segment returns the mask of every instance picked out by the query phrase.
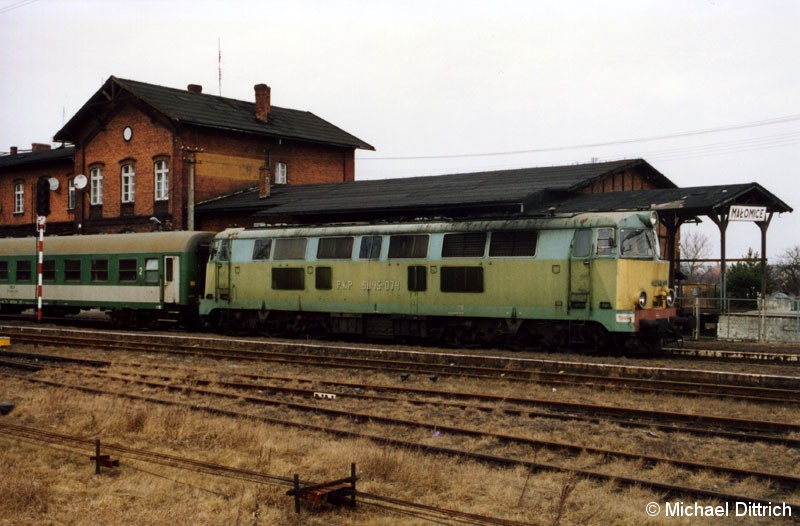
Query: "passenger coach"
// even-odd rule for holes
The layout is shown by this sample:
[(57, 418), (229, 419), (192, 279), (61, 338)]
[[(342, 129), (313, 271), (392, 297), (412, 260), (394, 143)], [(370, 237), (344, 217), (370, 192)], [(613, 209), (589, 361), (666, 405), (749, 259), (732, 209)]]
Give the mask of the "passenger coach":
[[(123, 326), (153, 326), (161, 319), (191, 324), (197, 320), (197, 301), (202, 292), (204, 263), (213, 234), (204, 232), (162, 232), (57, 237), (45, 238), (43, 268), (43, 309), (47, 315), (75, 314), (85, 309), (97, 308), (108, 312), (115, 324)], [(17, 313), (36, 306), (37, 262), (37, 238), (0, 239), (0, 313)]]
[(578, 343), (594, 348), (609, 348), (615, 344), (655, 346), (670, 334), (669, 319), (675, 315), (672, 293), (668, 287), (669, 264), (659, 257), (655, 213), (582, 214), (567, 218), (391, 224), (384, 225), (229, 229), (217, 235), (207, 271), (205, 293), (199, 311), (219, 327), (257, 328), (271, 332), (334, 333), (392, 337), (434, 337), (455, 343), (509, 342), (531, 347), (558, 347)]

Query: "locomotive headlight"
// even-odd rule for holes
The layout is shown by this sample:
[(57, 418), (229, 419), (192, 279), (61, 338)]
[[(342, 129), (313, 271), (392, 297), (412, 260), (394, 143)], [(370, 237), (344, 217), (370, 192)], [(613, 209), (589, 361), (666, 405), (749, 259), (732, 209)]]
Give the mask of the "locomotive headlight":
[(666, 294), (665, 300), (667, 307), (672, 307), (674, 303), (675, 299), (674, 291), (671, 289), (669, 289)]
[(648, 303), (648, 298), (647, 293), (646, 291), (640, 291), (637, 303), (639, 307), (639, 308), (645, 309)]

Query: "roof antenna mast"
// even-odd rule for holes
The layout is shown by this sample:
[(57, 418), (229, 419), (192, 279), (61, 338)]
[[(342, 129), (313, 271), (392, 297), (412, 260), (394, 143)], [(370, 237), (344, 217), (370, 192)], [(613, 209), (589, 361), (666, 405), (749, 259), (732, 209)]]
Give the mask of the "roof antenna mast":
[(218, 90), (220, 98), (222, 95), (221, 89), (222, 81), (221, 57), (221, 40), (218, 36)]

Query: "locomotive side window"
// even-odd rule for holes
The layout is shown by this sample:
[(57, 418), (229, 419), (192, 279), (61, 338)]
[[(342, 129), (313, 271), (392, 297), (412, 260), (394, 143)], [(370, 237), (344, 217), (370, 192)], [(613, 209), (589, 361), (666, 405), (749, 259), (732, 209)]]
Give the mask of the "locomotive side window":
[(395, 235), (390, 237), (388, 258), (425, 258), (427, 255), (429, 235)]
[(382, 243), (382, 236), (364, 236), (361, 240), (361, 244), (359, 254), (359, 259), (379, 259)]
[(76, 281), (76, 282), (81, 280), (81, 260), (73, 259), (64, 259), (65, 276), (64, 277), (65, 281)]
[(120, 259), (119, 261), (118, 278), (120, 282), (137, 282), (137, 259)]
[(304, 290), (305, 286), (304, 280), (305, 278), (305, 273), (303, 268), (272, 268), (272, 290)]
[(32, 281), (32, 262), (29, 260), (17, 260), (16, 277), (16, 282), (27, 281)]
[(441, 282), (441, 292), (484, 293), (484, 279), (483, 267), (445, 267), (440, 268)]
[(145, 283), (159, 283), (159, 263), (158, 259), (152, 258), (145, 260)]
[(597, 237), (596, 254), (599, 256), (612, 255), (615, 244), (615, 230), (612, 228), (599, 228), (597, 232)]
[(463, 234), (445, 234), (442, 250), (442, 257), (447, 258), (483, 257), (485, 252), (486, 237), (486, 233), (467, 233)]
[(8, 261), (0, 261), (0, 281), (5, 282), (7, 282), (9, 278), (8, 267)]
[(427, 267), (423, 266), (408, 266), (408, 291), (419, 292), (427, 290)]
[(321, 290), (332, 290), (332, 267), (317, 267), (315, 274), (315, 283), (316, 289)]
[(533, 230), (522, 230), (518, 231), (501, 231), (492, 233), (489, 253), (490, 257), (531, 257), (535, 256), (538, 237), (537, 231)]
[(591, 251), (592, 231), (588, 229), (581, 229), (576, 231), (572, 252), (572, 256), (577, 258), (588, 257)]
[(91, 280), (94, 282), (108, 282), (108, 259), (92, 259), (91, 262)]
[(317, 257), (319, 259), (348, 259), (352, 258), (353, 244), (354, 237), (330, 237), (328, 238), (320, 238), (318, 246)]
[(652, 230), (638, 229), (620, 229), (620, 256), (628, 258), (652, 258), (656, 253), (656, 246)]
[(271, 247), (272, 239), (256, 239), (254, 245), (252, 259), (255, 260), (268, 260), (270, 256)]
[(307, 242), (307, 239), (303, 238), (283, 238), (275, 240), (274, 260), (290, 260), (305, 259)]

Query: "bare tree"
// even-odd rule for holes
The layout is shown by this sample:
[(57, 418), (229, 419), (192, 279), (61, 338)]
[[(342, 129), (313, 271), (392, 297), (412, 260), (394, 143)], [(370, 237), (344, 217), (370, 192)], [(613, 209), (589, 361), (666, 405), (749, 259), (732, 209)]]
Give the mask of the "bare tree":
[(687, 261), (683, 261), (681, 267), (683, 271), (687, 276), (687, 281), (696, 283), (701, 281), (707, 271), (707, 267), (704, 263), (694, 260), (710, 258), (711, 250), (711, 245), (710, 241), (706, 235), (698, 231), (688, 231), (681, 235), (680, 248), (681, 259)]
[(794, 296), (800, 296), (800, 245), (797, 245), (784, 251), (780, 256), (774, 268), (777, 286), (781, 291)]

